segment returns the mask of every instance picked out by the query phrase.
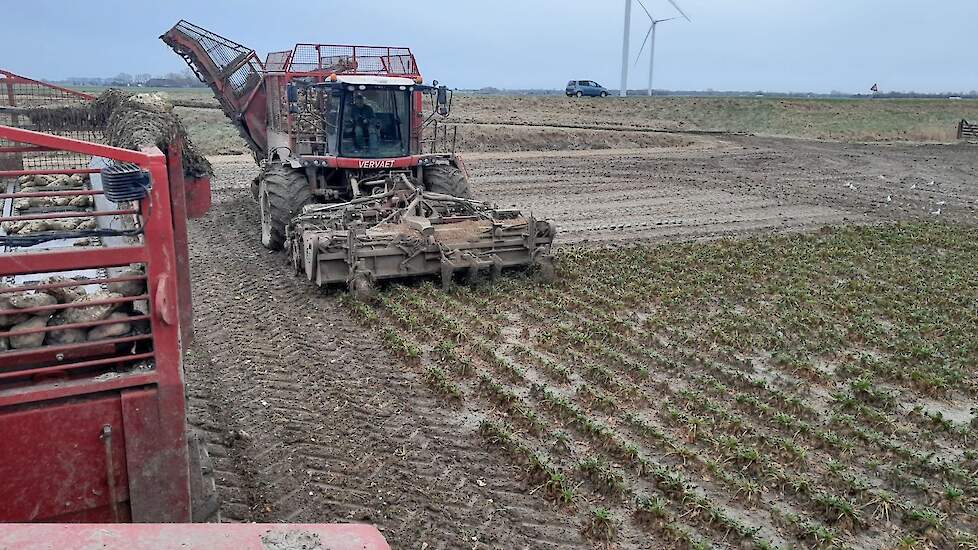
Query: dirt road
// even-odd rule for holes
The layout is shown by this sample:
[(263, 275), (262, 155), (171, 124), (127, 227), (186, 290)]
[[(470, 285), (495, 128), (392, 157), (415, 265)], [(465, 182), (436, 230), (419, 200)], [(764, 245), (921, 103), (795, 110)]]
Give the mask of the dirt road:
[[(376, 335), (353, 322), (334, 296), (320, 291), (293, 276), (283, 256), (261, 249), (248, 184), (256, 169), (248, 157), (215, 157), (214, 206), (206, 218), (190, 223), (197, 340), (186, 363), (192, 422), (204, 429), (216, 461), (225, 520), (308, 522), (355, 521), (378, 524), (395, 548), (569, 548), (587, 545), (562, 514), (520, 482), (515, 466), (498, 455), (487, 453), (475, 433), (477, 420), (449, 412), (420, 380), (382, 349)], [(685, 239), (758, 231), (805, 230), (828, 224), (914, 217), (934, 217), (975, 222), (978, 196), (972, 147), (858, 146), (739, 137), (703, 140), (690, 148), (470, 155), (468, 162), (478, 194), (501, 204), (512, 204), (555, 219), (562, 229), (561, 242)]]

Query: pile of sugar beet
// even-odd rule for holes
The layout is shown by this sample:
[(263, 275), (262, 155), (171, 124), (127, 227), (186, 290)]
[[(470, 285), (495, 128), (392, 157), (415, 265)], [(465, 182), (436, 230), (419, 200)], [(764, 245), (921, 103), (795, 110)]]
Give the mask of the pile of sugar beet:
[[(94, 217), (68, 217), (66, 218), (14, 221), (3, 222), (0, 226), (7, 235), (22, 235), (50, 231), (92, 230), (98, 228)], [(90, 195), (79, 195), (77, 196), (37, 196), (14, 199), (13, 208), (19, 214), (31, 210), (43, 213), (88, 208), (94, 203)], [(73, 175), (25, 175), (18, 179), (20, 193), (38, 193), (58, 191), (76, 191), (84, 189), (88, 176), (75, 174)]]
[[(132, 322), (130, 318), (142, 314), (134, 309), (132, 302), (101, 304), (85, 306), (86, 303), (143, 295), (146, 291), (145, 280), (107, 283), (102, 291), (88, 292), (85, 288), (86, 280), (55, 276), (44, 280), (45, 284), (69, 284), (77, 282), (79, 286), (68, 286), (43, 290), (0, 293), (0, 332), (15, 332), (98, 321), (109, 320), (113, 322), (86, 328), (66, 328), (6, 337), (0, 336), (0, 351), (37, 348), (46, 345), (62, 345), (96, 341), (125, 336), (134, 332), (143, 332), (147, 330), (146, 322)], [(56, 304), (71, 304), (76, 307), (21, 313), (17, 310), (51, 306)], [(131, 267), (115, 275), (119, 277), (143, 276), (143, 270), (138, 267)], [(1, 289), (11, 289), (10, 285), (0, 283)]]
[(165, 97), (157, 93), (133, 93), (116, 89), (110, 89), (100, 94), (93, 102), (74, 106), (38, 107), (23, 110), (31, 121), (32, 128), (38, 131), (56, 133), (75, 130), (96, 130), (102, 132), (108, 145), (131, 150), (140, 150), (144, 147), (154, 145), (165, 153), (169, 144), (179, 139), (183, 141), (183, 167), (187, 177), (196, 178), (214, 174), (210, 163), (194, 146), (172, 105)]

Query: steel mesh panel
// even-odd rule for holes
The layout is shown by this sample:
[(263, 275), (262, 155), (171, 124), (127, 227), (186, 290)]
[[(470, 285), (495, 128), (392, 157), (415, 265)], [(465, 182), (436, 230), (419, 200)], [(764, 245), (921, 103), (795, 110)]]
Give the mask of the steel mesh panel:
[[(103, 132), (94, 126), (85, 108), (92, 100), (90, 96), (63, 89), (7, 72), (0, 72), (0, 125), (9, 126), (92, 142), (104, 143)], [(41, 170), (82, 168), (88, 166), (91, 156), (63, 151), (25, 151), (12, 153), (0, 153), (0, 166), (10, 169)], [(21, 147), (25, 145), (0, 139), (0, 147)]]
[(185, 21), (180, 21), (176, 28), (200, 44), (207, 53), (211, 61), (222, 71), (232, 65), (239, 56), (250, 54), (251, 50), (235, 42)]
[(175, 28), (198, 43), (205, 52), (210, 60), (221, 73), (231, 70), (247, 60), (240, 68), (234, 70), (227, 80), (239, 96), (243, 95), (250, 90), (253, 85), (260, 82), (263, 71), (261, 66), (255, 57), (254, 51), (235, 42), (185, 21), (180, 21)]
[(282, 52), (272, 52), (267, 55), (265, 66), (266, 71), (273, 72), (281, 72), (285, 70), (288, 59), (291, 52), (289, 51), (284, 51)]
[(294, 50), (289, 70), (296, 72), (304, 72), (323, 71), (341, 73), (369, 74), (393, 76), (417, 76), (419, 71), (414, 57), (409, 48), (299, 44)]
[(228, 84), (232, 86), (239, 96), (261, 81), (261, 74), (255, 62), (249, 62), (232, 73), (227, 80)]

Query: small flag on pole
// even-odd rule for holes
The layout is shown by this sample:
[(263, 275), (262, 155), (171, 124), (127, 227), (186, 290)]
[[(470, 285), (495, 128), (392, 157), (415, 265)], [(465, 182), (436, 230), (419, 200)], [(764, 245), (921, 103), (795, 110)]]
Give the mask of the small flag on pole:
[(873, 83), (875, 84), (871, 87), (871, 91), (875, 93), (878, 93), (879, 91), (878, 83)]

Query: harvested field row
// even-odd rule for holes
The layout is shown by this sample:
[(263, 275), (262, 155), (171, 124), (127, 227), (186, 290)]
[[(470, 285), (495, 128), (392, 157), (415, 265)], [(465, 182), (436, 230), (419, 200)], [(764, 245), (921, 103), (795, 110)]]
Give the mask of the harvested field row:
[[(598, 129), (580, 129), (549, 126), (531, 126), (486, 124), (458, 124), (457, 152), (498, 152), (630, 149), (656, 147), (686, 147), (698, 143), (695, 138), (678, 134)], [(450, 139), (455, 134), (449, 133)]]
[[(566, 143), (569, 149), (600, 147), (603, 142), (622, 148), (628, 142), (640, 143), (642, 138), (635, 136), (607, 138), (593, 132), (602, 129), (611, 131), (720, 132), (852, 141), (955, 142), (957, 124), (961, 119), (978, 120), (978, 101), (916, 100), (823, 100), (756, 98), (704, 98), (686, 97), (577, 99), (558, 96), (480, 96), (460, 93), (456, 97), (450, 123), (461, 123), (460, 131), (473, 131), (477, 136), (487, 132), (471, 125), (525, 126), (550, 129), (545, 133), (537, 132), (532, 140), (516, 149), (509, 149), (511, 140), (522, 141), (528, 136), (514, 136), (511, 131), (492, 132), (462, 146), (461, 151), (498, 151), (539, 149), (554, 150)], [(247, 149), (208, 91), (169, 91), (195, 142), (207, 154), (247, 153)], [(590, 130), (562, 134), (574, 128)]]
[(557, 284), (537, 286), (520, 277), (445, 294), (430, 285), (391, 287), (375, 306), (347, 300), (349, 311), (380, 332), (386, 346), (462, 416), (477, 419), (489, 453), (507, 457), (523, 468), (528, 490), (562, 510), (568, 522), (596, 543), (610, 539), (635, 548), (651, 537), (664, 545), (756, 547), (818, 546), (892, 547), (915, 540), (945, 547), (974, 544), (978, 525), (978, 367), (975, 363), (978, 295), (969, 270), (978, 257), (974, 230), (954, 225), (918, 224), (830, 231), (817, 235), (609, 250), (565, 249), (559, 256)]
[(978, 101), (914, 100), (818, 100), (763, 98), (709, 98), (685, 97), (577, 99), (558, 96), (480, 96), (458, 95), (454, 109), (454, 118), (461, 122), (544, 125), (595, 126), (606, 128), (643, 128), (670, 131), (715, 131), (850, 141), (932, 141), (949, 142), (955, 140), (957, 123), (962, 119), (978, 119)]
[[(454, 128), (448, 135), (448, 143), (455, 142), (457, 152), (505, 152), (528, 151), (624, 149), (652, 147), (686, 147), (697, 142), (695, 136), (657, 132), (637, 131), (625, 131), (614, 128), (568, 128), (546, 125), (537, 126), (472, 123), (453, 124), (449, 118), (449, 126), (457, 126), (457, 140)], [(209, 155), (249, 154), (247, 146), (234, 127), (219, 109), (194, 107), (176, 107), (196, 146)]]

